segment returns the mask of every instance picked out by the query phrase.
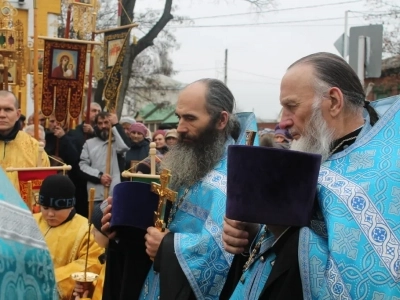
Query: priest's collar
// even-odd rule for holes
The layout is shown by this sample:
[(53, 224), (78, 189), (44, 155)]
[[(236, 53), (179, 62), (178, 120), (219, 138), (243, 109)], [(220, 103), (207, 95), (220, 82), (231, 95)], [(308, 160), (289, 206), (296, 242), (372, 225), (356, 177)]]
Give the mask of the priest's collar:
[(344, 136), (332, 142), (330, 155), (332, 155), (340, 152), (347, 148), (354, 143), (361, 131), (364, 125)]

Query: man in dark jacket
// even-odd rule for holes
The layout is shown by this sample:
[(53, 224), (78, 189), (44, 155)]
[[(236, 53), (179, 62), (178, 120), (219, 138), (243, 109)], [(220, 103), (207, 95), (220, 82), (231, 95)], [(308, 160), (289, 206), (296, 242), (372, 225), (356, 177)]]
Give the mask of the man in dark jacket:
[[(65, 163), (72, 166), (79, 163), (79, 153), (73, 136), (68, 135), (60, 124), (56, 120), (55, 116), (53, 115), (49, 117), (49, 128), (45, 136), (46, 143), (45, 146), (45, 150), (48, 155), (56, 158), (59, 158)], [(53, 165), (55, 161), (50, 158), (50, 164)]]
[[(90, 107), (90, 124), (83, 122), (76, 127), (75, 129), (68, 132), (68, 136), (73, 138), (75, 144), (77, 149), (77, 158), (72, 166), (72, 169), (69, 173), (69, 177), (73, 182), (76, 188), (76, 206), (75, 206), (77, 213), (83, 216), (88, 217), (88, 205), (87, 182), (85, 177), (82, 173), (79, 167), (80, 155), (82, 151), (83, 146), (87, 139), (95, 137), (94, 122), (96, 116), (101, 110), (100, 104), (93, 102)], [(86, 116), (86, 109), (85, 114)]]

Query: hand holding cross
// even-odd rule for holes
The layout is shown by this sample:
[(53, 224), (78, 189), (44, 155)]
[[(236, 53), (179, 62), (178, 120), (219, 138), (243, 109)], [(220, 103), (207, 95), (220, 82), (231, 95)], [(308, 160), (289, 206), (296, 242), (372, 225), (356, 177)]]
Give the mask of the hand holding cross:
[(156, 183), (151, 183), (151, 191), (159, 195), (159, 202), (157, 211), (155, 213), (154, 219), (155, 223), (155, 227), (162, 232), (164, 232), (166, 227), (165, 219), (165, 215), (167, 203), (167, 200), (174, 202), (177, 197), (177, 192), (170, 189), (168, 187), (171, 177), (170, 170), (164, 169), (160, 175), (160, 184)]

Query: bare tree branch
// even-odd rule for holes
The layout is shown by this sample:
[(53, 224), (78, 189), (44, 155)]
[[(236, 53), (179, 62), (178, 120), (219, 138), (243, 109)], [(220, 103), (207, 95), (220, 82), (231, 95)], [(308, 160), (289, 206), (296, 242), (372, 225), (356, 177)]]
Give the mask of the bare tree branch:
[(375, 13), (368, 14), (363, 17), (371, 23), (383, 24), (384, 28), (383, 41), (383, 51), (386, 56), (400, 55), (400, 25), (399, 21), (400, 17), (400, 6), (392, 4), (388, 4), (386, 1), (380, 0), (367, 0), (367, 4), (371, 6), (375, 9), (384, 10), (384, 12), (379, 14)]
[(136, 45), (132, 44), (127, 51), (126, 56), (124, 60), (123, 72), (122, 77), (122, 84), (118, 101), (117, 106), (117, 112), (118, 116), (121, 116), (124, 101), (128, 87), (129, 82), (132, 72), (132, 66), (135, 59), (140, 53), (150, 46), (154, 45), (154, 39), (156, 39), (159, 34), (173, 17), (171, 13), (173, 0), (166, 0), (163, 13), (157, 22), (149, 31), (145, 36), (140, 39)]
[(121, 1), (122, 6), (121, 21), (121, 25), (126, 25), (131, 24), (134, 18), (134, 11), (136, 3), (136, 0), (118, 0)]

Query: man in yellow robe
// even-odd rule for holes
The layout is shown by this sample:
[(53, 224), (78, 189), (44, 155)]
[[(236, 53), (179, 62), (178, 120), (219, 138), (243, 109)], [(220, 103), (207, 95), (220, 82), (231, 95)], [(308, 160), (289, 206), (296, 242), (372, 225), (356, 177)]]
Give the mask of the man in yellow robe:
[[(17, 172), (6, 172), (6, 168), (10, 167), (21, 168), (38, 167), (39, 147), (39, 143), (28, 134), (20, 130), (19, 123), (18, 121), (21, 114), (18, 101), (13, 93), (3, 90), (0, 93), (0, 166), (6, 173), (8, 177), (18, 192), (20, 192), (20, 190)], [(41, 166), (50, 166), (49, 160), (47, 154), (43, 151), (41, 159)]]
[(50, 251), (53, 261), (57, 286), (60, 300), (69, 300), (72, 295), (75, 284), (71, 277), (72, 272), (84, 272), (87, 247), (87, 243), (90, 235), (87, 266), (89, 271), (99, 274), (101, 267), (98, 258), (104, 251), (95, 242), (93, 237), (88, 231), (88, 220), (80, 215), (76, 214), (74, 207), (75, 203), (75, 187), (72, 182), (67, 176), (57, 175), (50, 175), (43, 182), (39, 194), (39, 203), (41, 206), (41, 213), (35, 214), (34, 216), (44, 237)]

